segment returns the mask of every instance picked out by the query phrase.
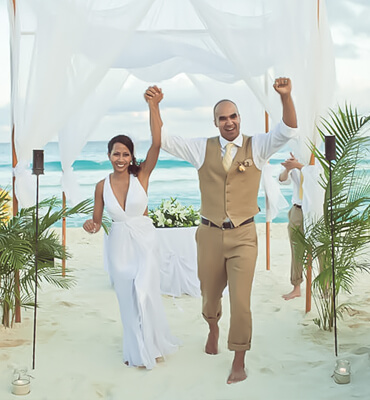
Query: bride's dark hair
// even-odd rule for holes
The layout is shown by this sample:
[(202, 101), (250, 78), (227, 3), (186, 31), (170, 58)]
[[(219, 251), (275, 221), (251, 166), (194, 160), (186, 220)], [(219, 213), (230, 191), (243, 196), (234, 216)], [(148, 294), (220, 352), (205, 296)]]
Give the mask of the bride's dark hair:
[(108, 154), (111, 154), (113, 147), (115, 143), (120, 143), (126, 146), (130, 152), (132, 157), (132, 164), (130, 164), (128, 168), (128, 172), (133, 175), (136, 176), (140, 170), (140, 163), (138, 163), (134, 155), (134, 145), (132, 141), (129, 136), (123, 135), (118, 135), (114, 137), (108, 142)]

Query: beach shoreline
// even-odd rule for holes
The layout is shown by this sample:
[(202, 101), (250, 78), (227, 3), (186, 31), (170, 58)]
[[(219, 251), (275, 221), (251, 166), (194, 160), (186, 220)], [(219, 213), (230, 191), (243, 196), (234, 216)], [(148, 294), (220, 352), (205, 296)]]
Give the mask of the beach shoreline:
[(11, 392), (12, 370), (26, 366), (31, 377), (31, 391), (25, 399), (76, 400), (113, 399), (168, 400), (182, 399), (229, 400), (237, 399), (270, 400), (278, 398), (307, 400), (318, 399), (364, 399), (369, 397), (370, 346), (368, 335), (370, 316), (370, 275), (359, 275), (352, 295), (347, 297), (353, 304), (353, 312), (338, 323), (338, 358), (346, 358), (351, 362), (352, 370), (351, 382), (347, 385), (337, 385), (332, 378), (335, 361), (333, 333), (320, 330), (311, 320), (317, 315), (313, 302), (311, 313), (305, 314), (305, 288), (302, 284), (302, 297), (289, 301), (282, 300), (281, 295), (289, 291), (290, 250), (285, 224), (271, 224), (271, 270), (266, 270), (265, 224), (257, 224), (259, 251), (252, 294), (253, 330), (252, 348), (247, 354), (248, 379), (233, 386), (225, 384), (233, 354), (227, 350), (227, 336), (229, 315), (227, 295), (223, 300), (223, 316), (220, 321), (220, 355), (208, 356), (203, 351), (208, 328), (201, 315), (201, 298), (184, 295), (180, 297), (162, 296), (171, 331), (183, 342), (180, 349), (150, 371), (126, 367), (122, 361), (122, 329), (116, 297), (103, 266), (103, 231), (91, 236), (79, 228), (67, 228), (67, 247), (73, 257), (66, 262), (76, 279), (76, 285), (69, 290), (63, 290), (42, 282), (38, 297), (40, 306), (37, 313), (36, 369), (32, 370), (33, 310), (22, 311), (22, 322), (11, 329), (0, 328), (0, 398), (5, 400), (16, 398)]

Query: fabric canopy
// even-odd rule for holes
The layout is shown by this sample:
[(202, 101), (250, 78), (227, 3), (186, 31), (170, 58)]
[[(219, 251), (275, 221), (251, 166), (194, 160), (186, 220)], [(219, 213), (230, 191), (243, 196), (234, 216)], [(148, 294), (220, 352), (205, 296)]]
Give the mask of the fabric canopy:
[[(15, 128), (15, 144), (19, 163), (14, 171), (16, 178), (16, 193), (22, 207), (35, 201), (28, 184), (27, 171), (33, 148), (43, 148), (47, 142), (58, 137), (64, 174), (63, 187), (69, 200), (74, 202), (75, 184), (72, 171), (72, 164), (129, 75), (148, 82), (160, 82), (182, 73), (186, 73), (206, 97), (209, 87), (207, 82), (216, 81), (227, 83), (244, 82), (263, 109), (267, 110), (274, 124), (282, 117), (279, 96), (270, 89), (276, 76), (288, 76), (292, 79), (294, 100), (296, 105), (301, 133), (300, 140), (290, 145), (302, 162), (307, 163), (310, 155), (307, 143), (317, 141), (315, 125), (331, 104), (335, 81), (334, 60), (324, 1), (294, 0), (128, 0), (66, 0), (62, 1), (18, 0), (12, 33), (13, 117)], [(12, 6), (9, 0), (9, 9), (12, 16)]]

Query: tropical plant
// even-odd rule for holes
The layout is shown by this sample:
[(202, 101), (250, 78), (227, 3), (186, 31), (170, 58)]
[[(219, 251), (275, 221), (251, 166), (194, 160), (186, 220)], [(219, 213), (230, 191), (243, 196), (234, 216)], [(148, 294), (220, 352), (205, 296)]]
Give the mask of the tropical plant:
[[(363, 132), (370, 128), (369, 117), (365, 118), (359, 116), (356, 109), (346, 105), (344, 109), (338, 108), (337, 112), (330, 110), (329, 119), (322, 119), (322, 126), (318, 128), (322, 140), (328, 135), (334, 135), (336, 139), (336, 160), (331, 161), (331, 168), (323, 153), (313, 145), (311, 149), (323, 169), (321, 184), (325, 191), (323, 215), (318, 221), (306, 227), (305, 234), (295, 231), (295, 239), (300, 257), (305, 267), (309, 265), (319, 265), (316, 261), (321, 260), (321, 267), (312, 283), (312, 292), (319, 316), (314, 322), (323, 329), (331, 331), (334, 323), (334, 309), (339, 319), (348, 308), (349, 304), (344, 303), (338, 304), (339, 294), (343, 292), (350, 294), (358, 272), (370, 272), (369, 249), (370, 233), (370, 176), (366, 166), (369, 161), (370, 137)], [(333, 293), (332, 270), (332, 253), (335, 275), (335, 293)], [(332, 179), (332, 201), (330, 194), (330, 170)]]
[(195, 226), (199, 225), (200, 221), (200, 216), (199, 211), (195, 210), (192, 205), (188, 206), (184, 206), (179, 203), (176, 198), (171, 197), (170, 200), (162, 200), (161, 204), (157, 208), (149, 210), (148, 216), (152, 219), (154, 225), (159, 228), (170, 227), (188, 227)]
[[(63, 278), (59, 267), (54, 262), (69, 258), (69, 254), (61, 243), (58, 235), (52, 226), (64, 217), (70, 217), (76, 214), (92, 214), (92, 201), (88, 199), (71, 208), (61, 206), (61, 201), (55, 198), (45, 199), (39, 203), (39, 217), (36, 219), (36, 206), (21, 209), (15, 216), (9, 219), (5, 211), (8, 207), (9, 197), (1, 192), (0, 197), (0, 304), (2, 311), (2, 324), (6, 327), (12, 326), (14, 321), (16, 299), (23, 308), (34, 307), (35, 275), (35, 264), (36, 244), (37, 242), (37, 257), (38, 285), (45, 281), (61, 288), (69, 288), (73, 285), (74, 281), (68, 268)], [(38, 235), (36, 240), (36, 224), (38, 220)]]

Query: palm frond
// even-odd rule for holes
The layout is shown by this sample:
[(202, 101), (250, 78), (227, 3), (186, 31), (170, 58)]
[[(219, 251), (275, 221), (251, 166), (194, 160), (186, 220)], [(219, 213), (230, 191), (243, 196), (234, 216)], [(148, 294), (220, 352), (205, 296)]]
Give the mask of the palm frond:
[[(334, 245), (334, 257), (336, 300), (340, 291), (351, 293), (357, 272), (370, 272), (370, 265), (368, 251), (368, 246), (370, 242), (370, 177), (368, 172), (364, 167), (369, 157), (370, 151), (370, 137), (362, 134), (361, 129), (365, 123), (369, 122), (369, 117), (361, 119), (356, 110), (346, 103), (344, 109), (339, 108), (336, 112), (331, 109), (328, 119), (323, 119), (318, 129), (320, 135), (323, 140), (328, 135), (336, 135), (336, 159), (330, 163), (326, 160), (325, 155), (311, 143), (311, 149), (323, 169), (322, 181), (320, 183), (325, 190), (323, 215), (318, 221), (306, 227), (304, 235), (297, 230), (292, 234), (297, 250), (297, 256), (306, 267), (311, 264), (311, 259), (317, 265), (321, 265), (321, 270), (315, 271), (316, 276), (311, 284), (319, 317), (315, 322), (322, 328), (331, 330), (334, 318), (332, 288), (332, 259), (331, 246)], [(348, 304), (338, 304), (337, 309), (337, 316), (341, 317)], [(332, 187), (330, 189), (330, 170)], [(333, 216), (333, 226), (330, 224)]]

